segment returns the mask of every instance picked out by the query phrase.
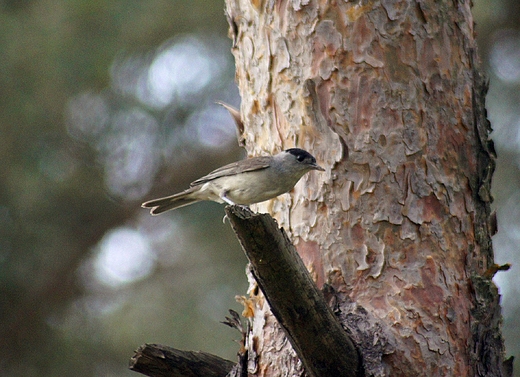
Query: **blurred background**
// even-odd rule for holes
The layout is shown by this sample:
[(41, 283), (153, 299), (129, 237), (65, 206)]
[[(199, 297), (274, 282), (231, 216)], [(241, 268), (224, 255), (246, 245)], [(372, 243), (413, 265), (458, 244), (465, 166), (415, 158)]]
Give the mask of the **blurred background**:
[[(126, 368), (135, 348), (144, 343), (159, 343), (187, 350), (204, 350), (235, 361), (238, 333), (221, 324), (229, 308), (241, 311), (233, 296), (246, 293), (245, 259), (228, 224), (222, 224), (223, 206), (205, 202), (154, 218), (139, 206), (142, 201), (181, 190), (193, 180), (219, 166), (244, 157), (236, 142), (234, 124), (224, 109), (213, 103), (218, 100), (239, 106), (223, 0), (0, 0), (0, 350), (0, 376), (137, 376)], [(499, 273), (495, 279), (503, 296), (504, 332), (509, 355), (520, 355), (520, 256), (520, 23), (520, 3), (515, 0), (474, 0), (481, 59), (491, 81), (488, 109), (499, 159), (494, 179), (494, 194), (500, 229), (494, 240), (497, 263), (513, 263), (512, 271)], [(520, 376), (520, 365), (516, 362), (516, 376)]]

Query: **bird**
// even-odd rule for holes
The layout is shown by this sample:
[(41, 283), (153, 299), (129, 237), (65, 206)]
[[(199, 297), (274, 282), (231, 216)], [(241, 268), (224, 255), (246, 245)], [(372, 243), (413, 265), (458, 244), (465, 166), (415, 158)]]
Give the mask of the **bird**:
[(157, 215), (167, 211), (193, 204), (197, 202), (206, 200), (233, 205), (240, 205), (244, 206), (265, 201), (276, 197), (291, 190), (304, 174), (312, 170), (325, 171), (325, 169), (317, 164), (316, 159), (308, 152), (299, 148), (290, 148), (275, 155), (255, 157), (228, 164), (217, 169), (191, 183), (189, 188), (177, 194), (147, 201), (141, 204), (143, 208), (150, 208), (151, 215)]

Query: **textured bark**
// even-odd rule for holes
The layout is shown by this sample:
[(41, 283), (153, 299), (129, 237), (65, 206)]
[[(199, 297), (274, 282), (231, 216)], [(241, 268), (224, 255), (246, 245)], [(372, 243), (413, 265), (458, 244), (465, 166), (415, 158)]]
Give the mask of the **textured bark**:
[[(249, 153), (255, 155), (296, 146), (309, 150), (327, 170), (326, 174), (308, 173), (290, 194), (257, 206), (261, 211), (269, 211), (287, 231), (320, 287), (325, 282), (333, 286), (341, 299), (338, 305), (346, 322), (353, 318), (370, 325), (382, 367), (366, 371), (367, 375), (416, 376), (502, 376), (503, 350), (500, 326), (499, 294), (486, 272), (493, 264), (490, 229), (490, 186), (495, 158), (484, 108), (485, 85), (479, 70), (469, 1), (319, 1), (225, 0), (233, 38), (237, 80), (242, 98), (241, 111), (245, 127), (243, 137)], [(249, 343), (250, 374), (256, 376), (302, 375), (302, 367), (266, 306), (257, 305)]]

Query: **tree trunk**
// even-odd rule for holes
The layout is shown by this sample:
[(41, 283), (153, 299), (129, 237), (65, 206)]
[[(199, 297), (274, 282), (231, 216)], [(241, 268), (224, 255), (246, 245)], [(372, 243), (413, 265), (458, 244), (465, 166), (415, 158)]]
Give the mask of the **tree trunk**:
[[(314, 154), (327, 173), (308, 173), (290, 194), (258, 206), (260, 210), (270, 212), (286, 230), (320, 288), (326, 282), (334, 288), (345, 326), (354, 315), (360, 315), (370, 327), (372, 344), (378, 346), (377, 367), (365, 369), (366, 375), (395, 376), (502, 376), (503, 353), (498, 292), (491, 281), (493, 262), (490, 220), (490, 186), (495, 157), (484, 107), (486, 87), (479, 68), (469, 1), (388, 1), (378, 2), (316, 1), (226, 0), (236, 59), (236, 75), (242, 99), (241, 112), (245, 127), (243, 138), (251, 156), (298, 146)], [(303, 368), (252, 280), (251, 293), (256, 308), (249, 338), (249, 374), (255, 376), (302, 376)]]

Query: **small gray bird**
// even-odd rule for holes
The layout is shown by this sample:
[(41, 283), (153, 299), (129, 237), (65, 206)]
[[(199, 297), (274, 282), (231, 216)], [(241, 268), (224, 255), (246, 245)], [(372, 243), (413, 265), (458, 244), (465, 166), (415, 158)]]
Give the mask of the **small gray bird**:
[(181, 207), (205, 200), (209, 200), (221, 203), (248, 205), (268, 200), (287, 192), (291, 190), (304, 174), (312, 170), (324, 171), (325, 169), (316, 164), (316, 160), (311, 154), (304, 150), (297, 148), (291, 148), (272, 156), (255, 157), (226, 165), (191, 183), (190, 188), (174, 195), (148, 201), (142, 204), (142, 208), (151, 208), (150, 213), (155, 216), (166, 211)]

